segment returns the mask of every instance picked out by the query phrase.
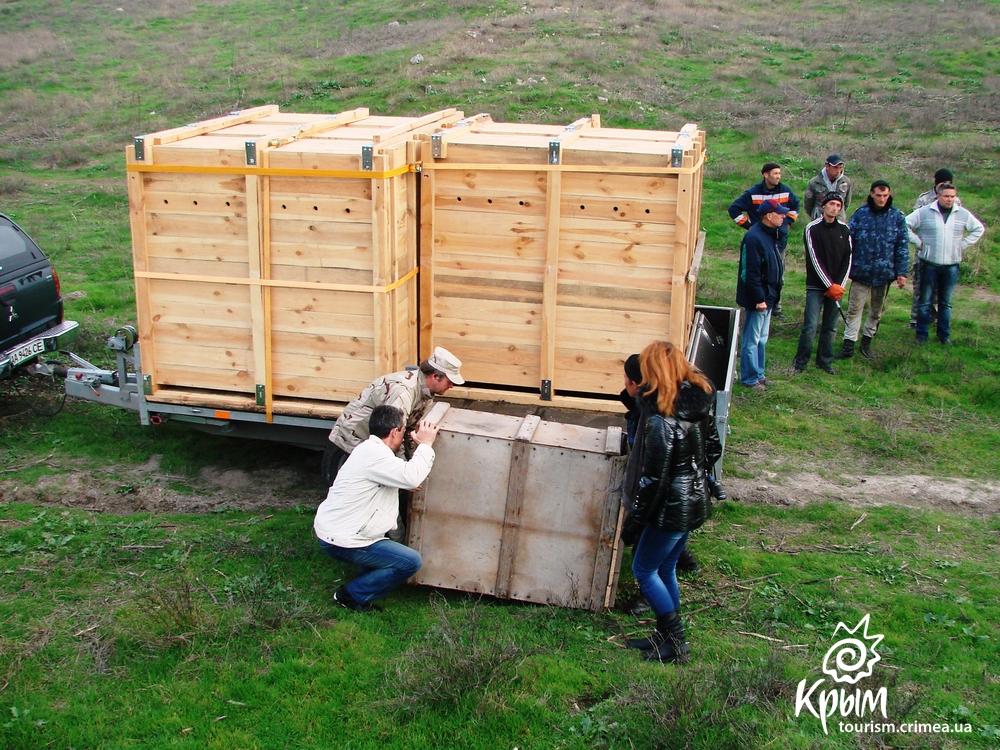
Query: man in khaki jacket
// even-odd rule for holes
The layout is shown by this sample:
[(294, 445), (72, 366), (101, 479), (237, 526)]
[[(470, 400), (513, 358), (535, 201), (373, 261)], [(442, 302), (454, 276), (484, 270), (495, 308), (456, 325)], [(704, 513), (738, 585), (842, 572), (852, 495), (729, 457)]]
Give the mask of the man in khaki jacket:
[(460, 372), (461, 361), (446, 349), (438, 346), (429, 358), (421, 363), (418, 369), (387, 374), (378, 378), (366, 387), (359, 396), (348, 404), (338, 419), (329, 437), (332, 444), (327, 450), (323, 460), (323, 477), (331, 486), (340, 467), (352, 451), (370, 437), (368, 422), (374, 407), (382, 405), (394, 406), (402, 410), (406, 424), (405, 434), (409, 434), (432, 405), (434, 396), (444, 394), (454, 385), (461, 385), (465, 382)]

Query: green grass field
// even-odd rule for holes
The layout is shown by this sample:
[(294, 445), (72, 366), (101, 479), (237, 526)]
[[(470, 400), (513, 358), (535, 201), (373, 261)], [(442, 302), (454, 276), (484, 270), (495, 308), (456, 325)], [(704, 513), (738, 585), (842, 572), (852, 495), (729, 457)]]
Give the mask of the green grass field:
[[(996, 503), (956, 514), (894, 506), (855, 508), (834, 500), (801, 508), (726, 502), (691, 542), (705, 570), (681, 583), (694, 657), (686, 668), (649, 666), (620, 646), (623, 635), (645, 627), (619, 611), (596, 615), (407, 588), (393, 595), (381, 615), (360, 616), (331, 608), (330, 591), (351, 572), (321, 556), (311, 541), (318, 457), (300, 451), (212, 438), (175, 428), (141, 429), (133, 413), (72, 402), (52, 421), (33, 416), (8, 386), (0, 389), (0, 748), (254, 747), (989, 748), (1000, 744), (1000, 597)], [(987, 225), (987, 236), (965, 255), (955, 305), (953, 347), (915, 347), (907, 324), (911, 290), (893, 290), (871, 362), (856, 357), (831, 378), (813, 369), (793, 380), (789, 371), (800, 328), (804, 282), (800, 225), (791, 236), (785, 323), (772, 328), (769, 376), (779, 384), (762, 398), (736, 394), (725, 474), (740, 479), (814, 471), (826, 476), (923, 475), (995, 482), (1000, 473), (1000, 207), (997, 154), (1000, 143), (1000, 6), (987, 0), (942, 5), (930, 0), (746, 4), (685, 0), (549, 5), (530, 2), (253, 2), (12, 0), (0, 3), (0, 205), (48, 251), (60, 273), (69, 316), (82, 322), (80, 354), (107, 364), (103, 339), (135, 318), (123, 151), (135, 136), (267, 102), (301, 112), (336, 112), (364, 105), (383, 114), (416, 115), (452, 106), (499, 120), (566, 124), (597, 111), (606, 126), (671, 129), (692, 121), (707, 130), (709, 150), (702, 215), (707, 255), (699, 281), (699, 303), (732, 305), (740, 231), (724, 211), (733, 198), (758, 179), (762, 162), (776, 159), (799, 196), (830, 152), (843, 154), (858, 197), (876, 177), (888, 179), (904, 212), (942, 166), (953, 169), (963, 202)], [(822, 731), (817, 718), (795, 714), (795, 686), (817, 678), (838, 621), (853, 627), (865, 613), (884, 638), (870, 686), (886, 687), (890, 721), (970, 724), (971, 734)], [(205, 502), (204, 471), (278, 472), (300, 475), (277, 508), (181, 514), (130, 512), (129, 501), (158, 489)], [(88, 492), (116, 499), (116, 514), (84, 510)], [(71, 509), (59, 508), (61, 487), (80, 492)], [(157, 455), (157, 473), (137, 471)], [(635, 591), (625, 566), (623, 595)]]

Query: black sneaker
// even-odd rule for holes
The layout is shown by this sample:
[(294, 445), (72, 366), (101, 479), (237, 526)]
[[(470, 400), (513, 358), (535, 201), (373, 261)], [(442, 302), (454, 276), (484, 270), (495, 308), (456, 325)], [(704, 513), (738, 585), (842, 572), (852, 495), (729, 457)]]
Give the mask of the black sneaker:
[(817, 365), (818, 368), (824, 372), (830, 375), (836, 375), (836, 371), (833, 367), (828, 365), (824, 366), (820, 365)]
[(364, 613), (375, 611), (379, 612), (383, 611), (381, 607), (370, 602), (366, 603), (359, 602), (351, 596), (343, 585), (333, 593), (333, 602), (357, 612)]

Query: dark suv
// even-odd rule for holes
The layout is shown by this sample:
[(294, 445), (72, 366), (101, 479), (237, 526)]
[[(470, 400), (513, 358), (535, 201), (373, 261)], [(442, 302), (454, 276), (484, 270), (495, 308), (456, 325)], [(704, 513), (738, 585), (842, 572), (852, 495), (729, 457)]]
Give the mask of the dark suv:
[(63, 307), (58, 276), (43, 253), (27, 234), (5, 215), (0, 214), (0, 379), (6, 378), (17, 368), (29, 365), (41, 354), (63, 348), (76, 338), (78, 323), (63, 320)]

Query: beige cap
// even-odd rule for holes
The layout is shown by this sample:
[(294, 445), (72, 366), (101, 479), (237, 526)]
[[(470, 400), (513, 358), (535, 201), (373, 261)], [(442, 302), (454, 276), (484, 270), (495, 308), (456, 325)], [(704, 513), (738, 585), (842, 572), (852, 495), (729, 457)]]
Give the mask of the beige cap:
[(434, 351), (427, 361), (433, 367), (440, 372), (448, 376), (449, 380), (456, 385), (463, 385), (465, 381), (460, 372), (461, 361), (450, 352), (442, 347), (436, 347)]

